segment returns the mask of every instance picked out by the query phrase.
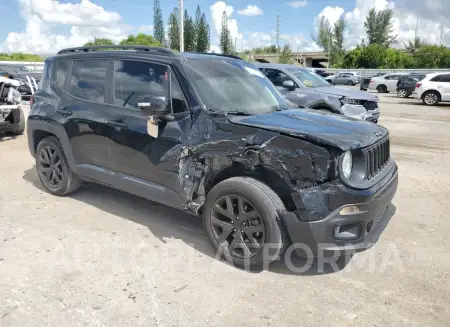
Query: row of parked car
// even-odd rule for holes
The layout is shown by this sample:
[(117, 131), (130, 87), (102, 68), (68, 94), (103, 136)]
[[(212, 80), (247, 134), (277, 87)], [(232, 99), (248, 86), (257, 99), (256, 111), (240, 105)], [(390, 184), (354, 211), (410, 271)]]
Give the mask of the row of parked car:
[(440, 102), (450, 101), (450, 72), (438, 72), (426, 74), (413, 72), (411, 73), (403, 73), (381, 74), (382, 75), (372, 77), (369, 81), (368, 85), (361, 84), (361, 89), (367, 88), (382, 93), (397, 92), (398, 97), (402, 98), (406, 98), (410, 96), (421, 101), (426, 105), (436, 105)]
[(49, 193), (60, 196), (75, 192), (83, 182), (100, 183), (202, 217), (205, 231), (216, 251), (237, 266), (259, 268), (296, 249), (302, 255), (321, 257), (349, 255), (372, 246), (378, 239), (395, 211), (391, 204), (398, 185), (397, 165), (390, 156), (389, 133), (383, 126), (343, 116), (358, 113), (366, 120), (378, 112), (376, 96), (362, 92), (336, 88), (314, 73), (298, 66), (253, 64), (236, 57), (216, 54), (176, 53), (168, 49), (151, 47), (99, 46), (65, 49), (46, 60), (44, 72), (39, 88), (32, 98), (27, 125), (28, 146), (35, 161), (38, 177)]

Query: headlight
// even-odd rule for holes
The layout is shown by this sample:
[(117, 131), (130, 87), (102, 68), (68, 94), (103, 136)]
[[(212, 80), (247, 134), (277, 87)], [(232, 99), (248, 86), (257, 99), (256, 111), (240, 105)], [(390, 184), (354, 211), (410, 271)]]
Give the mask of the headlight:
[(341, 100), (344, 104), (359, 105), (361, 104), (360, 100), (346, 98), (342, 98)]
[(342, 171), (345, 178), (347, 179), (351, 176), (353, 164), (353, 160), (352, 156), (351, 151), (346, 151), (342, 159)]

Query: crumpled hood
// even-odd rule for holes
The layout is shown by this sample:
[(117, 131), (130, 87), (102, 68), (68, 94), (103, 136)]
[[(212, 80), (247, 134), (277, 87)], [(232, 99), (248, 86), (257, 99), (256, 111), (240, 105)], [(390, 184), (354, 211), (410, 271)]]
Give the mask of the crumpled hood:
[(319, 87), (315, 88), (315, 91), (323, 94), (341, 96), (353, 99), (361, 100), (365, 100), (378, 102), (379, 99), (378, 96), (374, 95), (364, 91), (353, 90), (339, 87), (331, 86), (322, 86), (324, 87)]
[(239, 116), (229, 115), (228, 118), (230, 122), (237, 124), (271, 130), (283, 133), (307, 140), (332, 146), (345, 151), (349, 149), (362, 148), (368, 146), (385, 137), (388, 133), (387, 129), (375, 124), (339, 115), (332, 114), (309, 109), (291, 109), (259, 115), (247, 116)]

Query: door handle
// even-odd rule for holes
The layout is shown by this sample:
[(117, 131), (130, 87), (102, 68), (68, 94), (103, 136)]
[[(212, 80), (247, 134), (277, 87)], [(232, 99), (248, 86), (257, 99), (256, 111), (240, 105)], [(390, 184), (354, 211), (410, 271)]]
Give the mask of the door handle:
[(67, 117), (72, 115), (74, 113), (66, 107), (59, 109), (56, 111), (61, 114), (63, 117)]
[(118, 131), (119, 131), (128, 127), (128, 126), (125, 122), (121, 121), (117, 121), (109, 120), (111, 121), (107, 121), (107, 125), (114, 127), (115, 130)]

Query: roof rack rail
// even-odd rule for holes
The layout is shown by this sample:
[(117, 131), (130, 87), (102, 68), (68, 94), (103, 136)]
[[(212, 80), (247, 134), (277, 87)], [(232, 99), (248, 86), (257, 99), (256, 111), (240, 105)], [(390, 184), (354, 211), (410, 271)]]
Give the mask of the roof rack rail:
[(162, 54), (171, 55), (175, 56), (175, 53), (171, 50), (166, 48), (158, 47), (145, 46), (115, 45), (105, 45), (103, 46), (92, 46), (80, 47), (68, 48), (60, 50), (57, 54), (69, 53), (82, 52), (96, 51), (104, 49), (123, 50), (130, 50), (148, 52), (159, 52)]
[(208, 55), (219, 56), (231, 58), (236, 59), (243, 60), (242, 58), (238, 56), (225, 54), (213, 53), (193, 52), (196, 54)]

